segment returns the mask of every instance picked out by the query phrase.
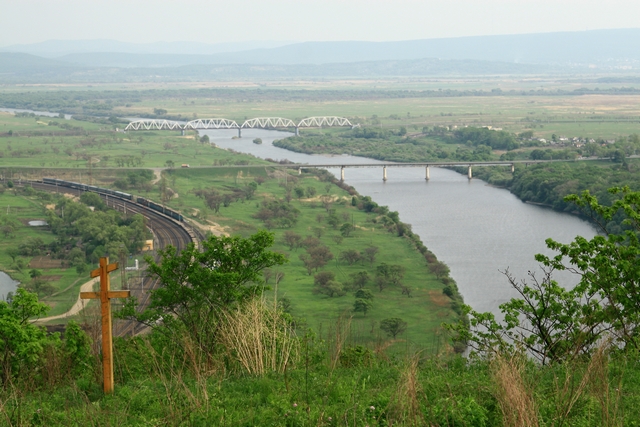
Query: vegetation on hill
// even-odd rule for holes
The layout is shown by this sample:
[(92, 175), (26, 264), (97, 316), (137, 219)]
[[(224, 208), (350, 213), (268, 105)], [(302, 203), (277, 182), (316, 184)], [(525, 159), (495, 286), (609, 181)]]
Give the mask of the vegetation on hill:
[[(168, 283), (168, 293), (161, 288), (152, 296), (153, 330), (148, 336), (115, 340), (116, 391), (107, 397), (100, 392), (99, 356), (86, 333), (73, 322), (68, 325), (63, 339), (56, 335), (48, 337), (23, 319), (44, 312), (35, 295), (22, 291), (9, 303), (0, 302), (0, 334), (16, 331), (0, 348), (5, 354), (0, 395), (5, 403), (0, 411), (7, 425), (55, 425), (97, 423), (108, 425), (162, 425), (413, 426), (417, 425), (462, 426), (519, 425), (534, 426), (637, 425), (637, 406), (640, 393), (636, 379), (640, 372), (637, 354), (637, 267), (627, 259), (638, 257), (638, 209), (640, 194), (623, 190), (611, 190), (618, 201), (607, 207), (588, 194), (570, 200), (606, 220), (621, 213), (634, 229), (622, 235), (597, 236), (588, 242), (580, 238), (567, 246), (548, 241), (561, 256), (537, 258), (549, 268), (573, 267), (582, 280), (575, 290), (566, 291), (548, 278), (529, 284), (512, 281), (523, 296), (502, 305), (507, 315), (501, 324), (488, 315), (472, 313), (472, 326), (486, 324), (490, 329), (462, 329), (471, 343), (483, 351), (469, 361), (459, 356), (406, 352), (404, 356), (388, 354), (388, 346), (404, 327), (403, 320), (390, 317), (381, 323), (388, 336), (373, 347), (362, 344), (347, 315), (335, 320), (324, 335), (310, 330), (294, 335), (295, 321), (279, 303), (251, 286), (261, 268), (284, 261), (283, 255), (271, 250), (274, 237), (265, 231), (247, 238), (209, 237), (205, 253), (165, 254), (166, 266), (157, 266), (153, 272)], [(207, 322), (194, 322), (193, 310), (212, 313)], [(525, 348), (541, 356), (542, 364), (526, 358)], [(183, 285), (185, 279), (202, 290), (196, 293)], [(360, 292), (361, 299), (370, 299), (372, 293)], [(222, 247), (232, 250), (220, 257)], [(210, 286), (220, 280), (225, 286)]]

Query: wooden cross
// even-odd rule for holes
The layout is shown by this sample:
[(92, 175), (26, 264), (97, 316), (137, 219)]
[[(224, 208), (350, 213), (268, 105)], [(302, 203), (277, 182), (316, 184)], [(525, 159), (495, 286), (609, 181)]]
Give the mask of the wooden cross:
[(110, 284), (109, 273), (118, 269), (118, 263), (109, 264), (109, 257), (100, 257), (100, 268), (91, 271), (91, 278), (100, 277), (100, 292), (80, 292), (81, 299), (100, 299), (101, 304), (102, 328), (102, 355), (103, 367), (104, 389), (104, 393), (112, 393), (114, 389), (113, 360), (112, 353), (112, 337), (111, 298), (126, 298), (130, 296), (130, 291), (110, 291)]

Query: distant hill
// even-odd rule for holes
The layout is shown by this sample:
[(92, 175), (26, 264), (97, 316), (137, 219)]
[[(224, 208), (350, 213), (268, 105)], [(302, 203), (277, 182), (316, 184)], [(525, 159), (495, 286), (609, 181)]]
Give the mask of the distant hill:
[(193, 54), (206, 55), (227, 52), (233, 52), (264, 48), (272, 48), (294, 43), (290, 41), (254, 41), (212, 44), (196, 42), (166, 42), (144, 43), (133, 43), (110, 40), (96, 39), (94, 40), (51, 40), (30, 44), (22, 44), (0, 47), (0, 52), (18, 52), (51, 58), (70, 54), (81, 53), (110, 52), (144, 54)]
[(78, 68), (76, 65), (66, 62), (58, 60), (45, 58), (40, 57), (23, 53), (0, 52), (0, 74), (40, 74), (44, 72), (57, 73), (63, 71), (67, 71)]
[(270, 64), (275, 65), (348, 63), (369, 61), (406, 60), (429, 58), (460, 60), (475, 60), (535, 64), (572, 65), (591, 65), (611, 67), (627, 66), (640, 67), (640, 29), (617, 29), (577, 32), (566, 32), (514, 35), (484, 36), (385, 42), (363, 42), (355, 41), (295, 43), (277, 47), (209, 54), (194, 44), (170, 55), (151, 51), (130, 53), (123, 51), (86, 51), (62, 56), (58, 59), (86, 66), (147, 67), (160, 66), (176, 66), (198, 64)]
[[(0, 52), (0, 81), (5, 83), (32, 82), (193, 81), (212, 80), (346, 77), (357, 78), (375, 77), (526, 74), (615, 72), (619, 75), (636, 76), (640, 65), (640, 29), (624, 29), (536, 34), (453, 38), (388, 42), (309, 42), (266, 48), (203, 54), (218, 49), (238, 49), (252, 45), (248, 43), (221, 45), (181, 42), (171, 43), (133, 44), (106, 40), (69, 42), (51, 41), (25, 47), (50, 53), (73, 48), (74, 52), (53, 58), (14, 52)], [(129, 51), (90, 51), (97, 48), (124, 49)], [(165, 53), (178, 51), (187, 53)]]
[(315, 65), (311, 64), (287, 64), (283, 65), (263, 64), (196, 64), (180, 66), (163, 66), (159, 63), (154, 67), (83, 66), (63, 61), (16, 53), (0, 53), (0, 82), (104, 82), (127, 81), (185, 81), (257, 79), (308, 78), (342, 78), (346, 77), (355, 78), (413, 76), (453, 76), (458, 75), (539, 74), (553, 72), (554, 68), (547, 66), (472, 60), (445, 60), (429, 58), (414, 60), (386, 61), (372, 61)]

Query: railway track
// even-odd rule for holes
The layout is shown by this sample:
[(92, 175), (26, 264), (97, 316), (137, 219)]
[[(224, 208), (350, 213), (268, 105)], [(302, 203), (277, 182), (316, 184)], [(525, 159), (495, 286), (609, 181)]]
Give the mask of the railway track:
[[(203, 238), (202, 234), (175, 220), (156, 211), (132, 201), (111, 196), (100, 194), (108, 206), (126, 214), (142, 214), (145, 218), (147, 227), (151, 229), (154, 236), (154, 249), (163, 249), (170, 245), (180, 250), (184, 249), (190, 243), (198, 244)], [(151, 292), (160, 286), (159, 280), (148, 277), (143, 273), (129, 289), (132, 295), (137, 298), (139, 305), (139, 310), (143, 310), (149, 305)], [(147, 326), (134, 320), (114, 320), (114, 336), (134, 336), (146, 330)], [(65, 188), (54, 185), (36, 182), (27, 183), (34, 188), (46, 191), (70, 194), (80, 196), (84, 191), (79, 189)], [(156, 263), (160, 258), (156, 256)], [(114, 305), (118, 304), (114, 300)]]

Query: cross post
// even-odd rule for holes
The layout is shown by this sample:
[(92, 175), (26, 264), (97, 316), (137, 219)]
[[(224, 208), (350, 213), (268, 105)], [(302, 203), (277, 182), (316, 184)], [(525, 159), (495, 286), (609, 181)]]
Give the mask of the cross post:
[(110, 291), (110, 284), (109, 273), (118, 269), (118, 263), (109, 264), (109, 257), (100, 257), (100, 268), (91, 271), (91, 278), (100, 277), (100, 292), (80, 292), (81, 299), (99, 299), (101, 304), (102, 328), (102, 353), (104, 388), (104, 392), (108, 394), (113, 392), (114, 388), (114, 382), (112, 348), (112, 337), (111, 298), (126, 298), (130, 296), (130, 291)]

